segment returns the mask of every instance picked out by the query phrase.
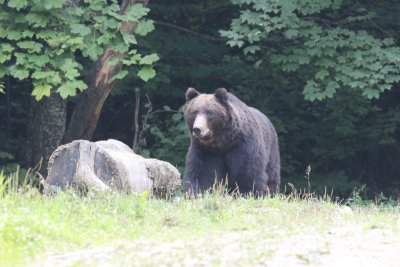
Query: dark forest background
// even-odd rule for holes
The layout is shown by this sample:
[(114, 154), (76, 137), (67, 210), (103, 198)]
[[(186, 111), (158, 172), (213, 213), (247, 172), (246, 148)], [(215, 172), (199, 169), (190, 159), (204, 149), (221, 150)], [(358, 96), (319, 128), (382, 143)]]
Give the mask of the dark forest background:
[[(281, 153), (283, 187), (292, 184), (297, 188), (304, 188), (308, 184), (305, 178), (307, 166), (311, 166), (310, 182), (313, 189), (323, 193), (325, 189), (335, 195), (348, 197), (354, 188), (360, 188), (365, 185), (369, 196), (379, 195), (382, 191), (386, 196), (400, 196), (400, 86), (395, 77), (391, 82), (391, 87), (381, 91), (376, 95), (365, 93), (366, 87), (345, 86), (353, 80), (339, 83), (334, 93), (312, 98), (305, 92), (308, 82), (324, 65), (311, 60), (290, 70), (284, 68), (300, 53), (293, 53), (293, 48), (308, 50), (304, 43), (308, 36), (299, 36), (306, 31), (298, 28), (299, 33), (288, 32), (278, 33), (292, 26), (276, 27), (262, 39), (252, 42), (257, 45), (255, 51), (243, 51), (244, 45), (232, 42), (228, 46), (227, 41), (234, 40), (235, 27), (230, 24), (244, 11), (252, 8), (244, 1), (207, 0), (198, 1), (150, 0), (147, 5), (150, 10), (147, 17), (153, 20), (155, 29), (143, 37), (138, 36), (138, 49), (147, 53), (156, 53), (160, 59), (153, 64), (157, 73), (155, 77), (144, 83), (136, 74), (139, 67), (131, 66), (126, 77), (115, 83), (103, 106), (95, 131), (91, 137), (82, 137), (93, 141), (113, 138), (133, 146), (134, 131), (135, 88), (140, 88), (139, 120), (140, 127), (139, 153), (147, 157), (153, 157), (171, 162), (182, 171), (190, 138), (181, 113), (186, 89), (191, 86), (203, 92), (213, 92), (216, 88), (225, 87), (248, 104), (259, 109), (269, 117), (278, 131)], [(40, 142), (33, 138), (41, 124), (34, 115), (35, 109), (46, 108), (45, 97), (37, 103), (31, 95), (32, 87), (30, 78), (19, 80), (11, 75), (5, 75), (2, 79), (4, 94), (0, 94), (0, 168), (7, 172), (15, 171), (17, 164), (26, 169), (35, 165), (41, 157), (46, 157), (44, 150), (31, 151)], [(397, 49), (400, 45), (400, 3), (394, 1), (324, 1), (331, 4), (321, 8), (307, 17), (298, 10), (296, 14), (304, 21), (311, 19), (326, 31), (334, 30), (338, 28), (365, 32), (380, 42), (389, 37), (392, 43), (390, 49)], [(89, 82), (95, 63), (77, 51), (74, 56), (83, 67), (81, 73), (84, 80)], [(66, 115), (61, 124), (68, 125), (82, 93), (64, 100)], [(333, 59), (346, 53), (348, 47), (334, 48)], [(243, 24), (236, 30), (251, 31), (245, 24), (251, 25), (250, 19), (242, 19)], [(353, 79), (367, 82), (372, 76), (367, 73)], [(260, 16), (263, 10), (252, 9), (251, 16)], [(347, 41), (357, 43), (360, 39), (347, 37)], [(340, 24), (344, 16), (354, 19)], [(397, 50), (393, 50), (393, 57), (399, 62)], [(273, 1), (246, 1), (254, 4)], [(316, 57), (323, 58), (326, 47)], [(342, 67), (350, 62), (334, 62)], [(320, 40), (321, 44), (338, 40)], [(286, 55), (286, 59), (277, 59), (277, 55)], [(298, 39), (292, 38), (291, 33), (299, 35)], [(60, 127), (52, 125), (54, 131)], [(45, 167), (41, 171), (45, 176)], [(39, 154), (32, 158), (32, 153)], [(287, 1), (297, 3), (303, 1)], [(336, 8), (335, 3), (342, 7)]]

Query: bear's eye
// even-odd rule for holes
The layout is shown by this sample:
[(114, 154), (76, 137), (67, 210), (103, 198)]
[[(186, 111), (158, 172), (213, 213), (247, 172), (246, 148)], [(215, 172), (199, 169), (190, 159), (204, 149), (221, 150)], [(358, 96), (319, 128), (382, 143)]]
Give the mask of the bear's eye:
[(193, 119), (197, 116), (198, 111), (193, 111), (193, 112), (189, 114), (189, 116), (192, 120)]

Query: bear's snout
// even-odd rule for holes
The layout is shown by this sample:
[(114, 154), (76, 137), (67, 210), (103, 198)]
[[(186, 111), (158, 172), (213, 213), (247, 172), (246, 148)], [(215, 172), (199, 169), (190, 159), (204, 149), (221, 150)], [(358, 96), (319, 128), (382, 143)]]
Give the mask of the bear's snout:
[(210, 133), (210, 131), (208, 127), (207, 119), (205, 115), (198, 115), (195, 120), (193, 125), (192, 132), (193, 136), (199, 139), (207, 137)]
[(202, 135), (201, 134), (201, 129), (197, 127), (194, 127), (193, 130), (193, 135), (198, 136)]

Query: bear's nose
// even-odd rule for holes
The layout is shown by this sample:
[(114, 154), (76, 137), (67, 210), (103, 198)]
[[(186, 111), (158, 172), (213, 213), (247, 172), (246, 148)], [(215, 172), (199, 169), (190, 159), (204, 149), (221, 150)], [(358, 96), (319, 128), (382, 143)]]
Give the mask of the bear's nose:
[(193, 134), (196, 136), (200, 136), (201, 132), (201, 129), (198, 127), (194, 127), (193, 130)]

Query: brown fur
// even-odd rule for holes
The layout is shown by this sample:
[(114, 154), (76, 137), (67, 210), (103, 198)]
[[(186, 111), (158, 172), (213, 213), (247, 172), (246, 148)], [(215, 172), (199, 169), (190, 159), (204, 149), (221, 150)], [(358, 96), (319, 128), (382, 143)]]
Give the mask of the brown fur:
[(230, 191), (238, 190), (243, 193), (251, 192), (257, 195), (274, 194), (279, 191), (280, 175), (280, 165), (278, 141), (276, 132), (268, 118), (258, 110), (249, 107), (233, 95), (222, 88), (216, 90), (215, 94), (201, 94), (193, 88), (189, 88), (186, 94), (186, 104), (184, 110), (186, 122), (191, 133), (192, 139), (186, 161), (185, 175), (183, 181), (185, 190), (196, 194), (212, 188), (214, 183), (223, 181), (228, 176), (228, 186)]

